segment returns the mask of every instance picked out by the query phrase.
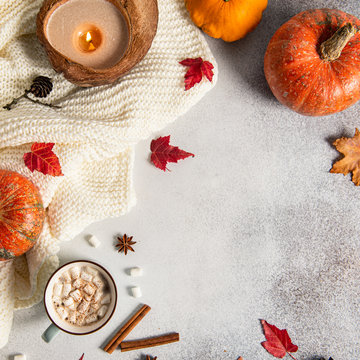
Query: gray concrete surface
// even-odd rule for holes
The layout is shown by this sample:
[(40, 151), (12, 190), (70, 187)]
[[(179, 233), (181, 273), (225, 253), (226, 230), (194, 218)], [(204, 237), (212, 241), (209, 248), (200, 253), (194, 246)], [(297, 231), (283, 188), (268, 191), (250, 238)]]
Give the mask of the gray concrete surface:
[[(136, 147), (135, 180), (138, 204), (127, 216), (94, 224), (72, 242), (62, 245), (61, 262), (85, 257), (104, 263), (115, 276), (119, 290), (119, 309), (109, 325), (95, 334), (83, 337), (61, 334), (48, 346), (39, 337), (49, 323), (42, 304), (16, 313), (11, 341), (0, 353), (0, 359), (12, 359), (11, 355), (24, 351), (30, 359), (78, 360), (84, 351), (86, 360), (97, 360), (111, 358), (99, 348), (139, 302), (128, 295), (129, 286), (136, 284), (141, 286), (144, 296), (141, 300), (153, 307), (152, 311), (130, 335), (132, 339), (175, 331), (181, 332), (181, 341), (177, 344), (132, 353), (114, 354), (113, 359), (142, 360), (145, 354), (157, 355), (159, 360), (175, 360), (236, 359), (241, 355), (246, 360), (273, 360), (260, 344), (264, 339), (258, 319), (265, 319), (281, 328), (287, 328), (290, 336), (299, 349), (295, 356), (297, 360), (312, 360), (319, 356), (336, 360), (358, 360), (360, 355), (359, 306), (359, 276), (360, 188), (355, 187), (348, 177), (328, 173), (334, 160), (339, 159), (339, 154), (330, 143), (339, 136), (353, 136), (355, 127), (360, 126), (359, 104), (339, 114), (322, 118), (303, 117), (281, 106), (272, 95), (265, 81), (262, 68), (267, 43), (277, 28), (295, 14), (305, 9), (327, 7), (341, 9), (360, 17), (359, 1), (314, 1), (270, 0), (262, 21), (256, 30), (243, 40), (230, 44), (207, 38), (219, 65), (219, 80), (216, 88), (186, 115), (157, 135), (171, 135), (173, 143), (197, 156), (170, 166), (172, 172), (164, 174), (148, 162), (150, 140), (141, 143)], [(124, 232), (134, 235), (136, 252), (125, 257), (113, 251), (114, 235)], [(132, 280), (124, 271), (134, 264), (143, 267), (146, 274), (141, 278)], [(90, 248), (83, 237), (90, 233), (96, 234), (103, 243), (99, 249)]]

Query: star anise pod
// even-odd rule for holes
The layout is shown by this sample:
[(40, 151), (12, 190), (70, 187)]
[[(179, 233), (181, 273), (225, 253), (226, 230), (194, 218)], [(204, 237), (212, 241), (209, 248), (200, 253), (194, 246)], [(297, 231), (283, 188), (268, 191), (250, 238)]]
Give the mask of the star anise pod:
[(150, 355), (146, 355), (146, 360), (156, 360), (157, 358), (158, 357), (151, 358), (151, 356)]
[(123, 237), (117, 237), (118, 243), (116, 246), (118, 248), (118, 252), (124, 252), (125, 255), (127, 255), (128, 250), (135, 252), (131, 245), (133, 245), (137, 242), (133, 241), (132, 242), (133, 236), (129, 237), (125, 234), (124, 233)]

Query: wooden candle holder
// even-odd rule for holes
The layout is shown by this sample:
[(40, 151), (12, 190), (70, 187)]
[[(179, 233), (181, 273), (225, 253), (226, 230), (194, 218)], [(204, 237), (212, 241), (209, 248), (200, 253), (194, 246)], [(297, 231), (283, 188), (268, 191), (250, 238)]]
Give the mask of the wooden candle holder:
[(44, 46), (50, 61), (54, 69), (58, 72), (62, 72), (67, 80), (75, 84), (84, 87), (89, 87), (110, 84), (126, 73), (142, 60), (150, 48), (156, 33), (158, 20), (158, 11), (157, 0), (107, 0), (118, 8), (124, 17), (128, 28), (129, 39), (127, 48), (124, 54), (118, 63), (109, 68), (103, 69), (94, 69), (75, 62), (54, 49), (48, 40), (46, 32), (47, 24), (51, 14), (60, 6), (70, 0), (45, 0), (37, 16), (37, 35), (40, 42)]

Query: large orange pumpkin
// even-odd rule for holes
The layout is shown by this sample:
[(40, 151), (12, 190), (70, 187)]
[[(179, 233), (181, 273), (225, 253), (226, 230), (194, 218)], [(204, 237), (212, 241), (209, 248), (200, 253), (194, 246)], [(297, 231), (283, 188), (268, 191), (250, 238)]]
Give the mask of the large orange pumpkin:
[(265, 76), (274, 95), (280, 102), (296, 112), (306, 115), (317, 116), (335, 113), (343, 110), (360, 100), (360, 34), (356, 31), (360, 30), (360, 20), (351, 15), (335, 9), (316, 9), (302, 12), (292, 18), (278, 29), (270, 41), (265, 55), (264, 66)]
[(185, 0), (186, 6), (190, 14), (192, 21), (206, 33), (210, 36), (216, 38), (221, 38), (227, 42), (231, 42), (240, 39), (255, 28), (261, 20), (263, 11), (266, 9), (268, 0)]
[(23, 254), (31, 248), (35, 243), (41, 232), (45, 216), (45, 214), (40, 195), (35, 185), (23, 176), (15, 172), (4, 170), (0, 170), (0, 261), (8, 260)]

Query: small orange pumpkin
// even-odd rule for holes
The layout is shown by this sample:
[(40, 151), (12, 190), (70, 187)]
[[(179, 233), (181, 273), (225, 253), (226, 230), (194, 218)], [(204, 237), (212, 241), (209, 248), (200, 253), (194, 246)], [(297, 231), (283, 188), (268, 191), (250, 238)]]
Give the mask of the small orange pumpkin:
[(312, 9), (299, 13), (279, 28), (270, 41), (264, 58), (264, 70), (267, 81), (274, 95), (282, 104), (303, 115), (320, 116), (331, 114), (342, 111), (360, 100), (360, 20), (354, 16), (335, 9)]
[(40, 195), (38, 190), (33, 183), (23, 176), (15, 172), (4, 170), (0, 170), (0, 261), (8, 260), (21, 255), (28, 251), (34, 245), (42, 230), (45, 214)]
[(268, 0), (185, 0), (186, 7), (190, 14), (192, 21), (206, 33), (210, 36), (216, 38), (221, 38), (225, 41), (230, 42), (235, 41), (243, 37), (257, 26), (261, 19), (263, 11), (266, 9)]

